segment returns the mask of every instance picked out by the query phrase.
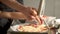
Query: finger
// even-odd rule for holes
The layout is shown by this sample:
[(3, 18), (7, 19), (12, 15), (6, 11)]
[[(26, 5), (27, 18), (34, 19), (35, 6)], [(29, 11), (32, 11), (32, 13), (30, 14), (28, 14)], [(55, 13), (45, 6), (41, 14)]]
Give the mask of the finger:
[(30, 11), (31, 15), (36, 16), (37, 14), (37, 12), (35, 10), (31, 9), (31, 13)]
[(37, 9), (35, 8), (31, 8), (34, 10), (37, 12)]
[(27, 19), (28, 20), (32, 20), (33, 19), (32, 15), (27, 12), (24, 13)]
[(32, 17), (27, 20), (28, 21), (32, 21), (36, 18), (33, 16), (29, 16)]
[(39, 23), (40, 25), (41, 23), (40, 18), (37, 16), (36, 15), (36, 19)]
[(29, 17), (28, 15), (27, 20), (27, 21), (31, 21), (35, 18), (31, 16)]
[(34, 16), (38, 15), (37, 14), (37, 12), (34, 8), (28, 7), (27, 6), (28, 10), (27, 8), (28, 11), (27, 12)]

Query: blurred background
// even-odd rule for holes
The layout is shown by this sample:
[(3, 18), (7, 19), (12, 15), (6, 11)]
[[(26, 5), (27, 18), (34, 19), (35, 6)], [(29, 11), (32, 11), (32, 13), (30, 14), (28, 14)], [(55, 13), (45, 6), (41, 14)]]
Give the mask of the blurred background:
[[(44, 14), (48, 16), (53, 16), (59, 18), (60, 18), (59, 14), (60, 16), (60, 0), (43, 0), (45, 1), (44, 4), (45, 2), (45, 7), (44, 11), (45, 13)], [(38, 9), (38, 7), (40, 0), (22, 0), (24, 1), (24, 5), (27, 6), (33, 7), (37, 9)]]

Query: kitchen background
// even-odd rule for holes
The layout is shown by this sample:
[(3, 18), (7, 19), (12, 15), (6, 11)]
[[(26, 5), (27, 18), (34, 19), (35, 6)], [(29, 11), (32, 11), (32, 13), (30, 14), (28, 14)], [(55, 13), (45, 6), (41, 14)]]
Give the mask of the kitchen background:
[[(54, 16), (58, 18), (60, 18), (59, 14), (60, 16), (60, 0), (44, 0), (45, 2), (45, 7), (44, 11), (45, 13), (44, 14), (48, 16)], [(37, 9), (38, 9), (38, 7), (40, 0), (22, 0), (24, 1), (24, 5), (27, 6), (33, 7)]]

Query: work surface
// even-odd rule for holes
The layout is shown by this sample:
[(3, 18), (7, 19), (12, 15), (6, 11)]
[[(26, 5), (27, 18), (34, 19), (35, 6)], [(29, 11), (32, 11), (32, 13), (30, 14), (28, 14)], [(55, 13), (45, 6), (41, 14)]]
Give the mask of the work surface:
[[(38, 33), (34, 32), (36, 33), (30, 32), (31, 33), (27, 32), (15, 32), (11, 30), (7, 32), (11, 33), (9, 34), (49, 34), (47, 32), (45, 33)], [(59, 32), (59, 34), (60, 34), (60, 33)]]
[[(48, 32), (41, 33), (37, 32), (22, 32), (14, 31), (10, 29), (7, 31), (13, 34), (47, 34)], [(60, 32), (60, 27), (58, 30), (59, 34)], [(14, 29), (15, 29), (15, 28), (14, 27)]]
[[(10, 29), (7, 31), (12, 34), (47, 34), (48, 32), (41, 33), (37, 32), (20, 32), (14, 31)], [(60, 29), (58, 29), (59, 34), (60, 33)]]

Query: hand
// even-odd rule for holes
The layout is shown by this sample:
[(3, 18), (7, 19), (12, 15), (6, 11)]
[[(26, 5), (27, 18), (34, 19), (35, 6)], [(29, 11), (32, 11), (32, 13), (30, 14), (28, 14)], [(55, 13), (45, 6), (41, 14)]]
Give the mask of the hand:
[(42, 24), (42, 20), (41, 19), (37, 14), (37, 10), (34, 8), (27, 7), (27, 8), (22, 10), (23, 14), (25, 14), (27, 21), (37, 20), (39, 24)]
[(41, 18), (37, 15), (37, 10), (34, 8), (32, 8), (28, 7), (28, 8), (23, 11), (23, 12), (27, 18), (28, 21), (37, 20), (39, 24), (42, 24), (42, 22)]
[(27, 18), (27, 20), (31, 20), (36, 18), (35, 17), (37, 14), (37, 12), (35, 8), (26, 7), (28, 8), (24, 9), (23, 9), (22, 13), (23, 11), (23, 15), (24, 13)]

